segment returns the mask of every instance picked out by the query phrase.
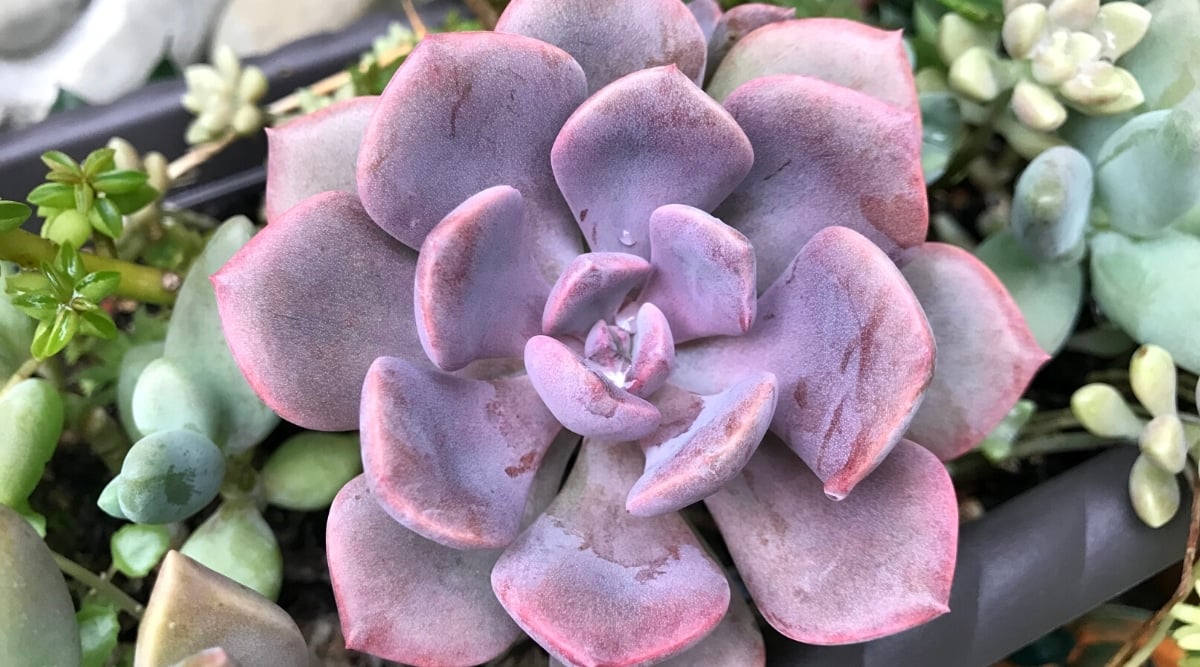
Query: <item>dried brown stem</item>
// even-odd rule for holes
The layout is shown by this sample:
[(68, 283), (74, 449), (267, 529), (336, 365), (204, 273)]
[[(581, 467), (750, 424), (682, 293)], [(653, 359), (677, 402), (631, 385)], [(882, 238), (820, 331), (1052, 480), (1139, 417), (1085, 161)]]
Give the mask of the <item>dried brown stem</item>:
[(485, 30), (490, 30), (494, 29), (499, 17), (495, 8), (486, 0), (465, 0), (465, 3)]
[(1155, 632), (1166, 620), (1175, 606), (1189, 597), (1194, 587), (1194, 568), (1197, 551), (1197, 544), (1200, 539), (1200, 476), (1189, 466), (1188, 475), (1191, 487), (1190, 527), (1183, 561), (1180, 581), (1172, 597), (1125, 642), (1117, 653), (1106, 663), (1106, 667), (1130, 667), (1130, 658), (1138, 649), (1143, 647)]

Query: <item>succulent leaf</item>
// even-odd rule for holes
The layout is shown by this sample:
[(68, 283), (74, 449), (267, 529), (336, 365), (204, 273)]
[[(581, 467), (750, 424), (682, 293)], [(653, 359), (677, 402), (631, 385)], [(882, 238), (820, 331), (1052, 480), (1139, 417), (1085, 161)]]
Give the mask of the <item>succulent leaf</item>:
[(0, 656), (5, 656), (5, 663), (14, 667), (41, 667), (47, 665), (78, 665), (81, 661), (81, 645), (71, 595), (50, 551), (38, 534), (20, 514), (4, 505), (0, 505), (0, 590), (0, 640)]
[(288, 210), (242, 248), (212, 277), (225, 334), (233, 357), (255, 391), (278, 414), (289, 421), (314, 430), (352, 430), (357, 428), (362, 381), (370, 364), (379, 356), (402, 355), (418, 363), (428, 363), (421, 349), (413, 316), (412, 277), (417, 255), (386, 235), (366, 214), (353, 194), (331, 192), (318, 195)]
[(222, 453), (206, 436), (187, 429), (157, 431), (136, 442), (125, 457), (120, 474), (115, 480), (121, 514), (138, 523), (161, 524), (182, 520), (196, 513), (216, 497), (224, 477), (225, 465)]
[(1200, 300), (1195, 299), (1194, 286), (1200, 283), (1200, 238), (1169, 229), (1164, 235), (1152, 239), (1136, 240), (1119, 233), (1107, 231), (1096, 234), (1092, 240), (1090, 270), (1093, 295), (1103, 312), (1139, 342), (1156, 344), (1170, 352), (1178, 366), (1194, 373), (1200, 373), (1200, 329), (1195, 324), (1200, 321)]
[(554, 176), (591, 250), (632, 253), (648, 259), (651, 251), (648, 228), (651, 215), (660, 205), (685, 204), (711, 212), (742, 180), (750, 170), (755, 157), (749, 140), (732, 117), (674, 66), (641, 70), (603, 87), (579, 107), (566, 122), (554, 143), (551, 155)]
[(621, 387), (591, 360), (582, 358), (572, 349), (557, 339), (546, 336), (535, 336), (527, 342), (524, 355), (525, 364), (534, 388), (551, 413), (563, 426), (580, 435), (606, 441), (628, 441), (646, 436), (658, 426), (662, 416), (652, 404)]
[(675, 350), (671, 328), (664, 314), (652, 303), (643, 303), (638, 309), (635, 322), (636, 335), (633, 340), (629, 367), (625, 374), (625, 389), (636, 396), (649, 397), (662, 387), (673, 369)]
[(1119, 129), (1105, 142), (1097, 157), (1096, 182), (1098, 201), (1109, 213), (1112, 226), (1117, 230), (1136, 237), (1155, 236), (1200, 205), (1200, 107), (1194, 112), (1184, 110), (1148, 112), (1135, 117)]
[(957, 457), (980, 443), (1012, 409), (1039, 367), (1050, 358), (1039, 346), (1018, 308), (1000, 282), (982, 262), (960, 248), (938, 243), (929, 243), (909, 252), (902, 270), (922, 306), (936, 341), (937, 357), (932, 383), (913, 419), (906, 437), (927, 447), (945, 461)]
[(220, 417), (215, 398), (196, 379), (173, 360), (163, 357), (151, 361), (139, 376), (131, 398), (131, 409), (135, 427), (138, 432), (148, 434), (175, 429), (188, 429), (201, 434), (211, 440), (216, 441)]
[(490, 661), (520, 637), (520, 630), (503, 609), (490, 589), (489, 572), (500, 554), (498, 550), (456, 550), (425, 539), (401, 525), (379, 506), (369, 489), (365, 476), (359, 476), (343, 487), (332, 504), (327, 525), (327, 559), (347, 648), (408, 664), (435, 664), (467, 667)]
[(64, 424), (64, 406), (61, 396), (52, 383), (39, 379), (26, 379), (7, 390), (0, 398), (0, 505), (15, 507), (22, 506), (41, 480), (45, 467), (56, 448)]
[(357, 164), (358, 193), (366, 210), (378, 225), (410, 248), (417, 249), (434, 226), (464, 200), (490, 186), (505, 184), (518, 189), (524, 198), (532, 237), (539, 240), (539, 264), (550, 280), (579, 247), (547, 158), (558, 129), (587, 94), (583, 72), (569, 55), (553, 45), (518, 35), (491, 33), (448, 33), (427, 36), (410, 54), (385, 91), (365, 133)]
[(264, 199), (266, 218), (271, 221), (308, 197), (327, 191), (357, 192), (355, 176), (360, 144), (367, 125), (378, 105), (379, 97), (364, 96), (342, 101), (292, 120), (283, 125), (266, 129), (268, 144), (268, 168)]
[(1091, 165), (1085, 155), (1071, 147), (1062, 146), (1052, 148), (1038, 155), (1023, 171), (1015, 187), (1011, 220), (1012, 231), (1027, 253), (1035, 259), (1045, 262), (1078, 261), (1084, 253), (1084, 234), (1091, 208), (1093, 176)]
[(691, 12), (679, 0), (609, 0), (600, 4), (589, 0), (515, 0), (509, 3), (496, 25), (496, 32), (520, 34), (550, 43), (569, 53), (582, 67), (586, 74), (589, 91), (594, 93), (615, 80), (639, 70), (674, 64), (691, 80), (700, 84), (705, 71), (707, 48), (705, 33)]
[(213, 646), (221, 646), (232, 659), (242, 664), (266, 667), (292, 667), (308, 664), (309, 653), (303, 637), (295, 623), (287, 613), (257, 593), (175, 551), (169, 551), (165, 557), (138, 631), (134, 667), (158, 667), (175, 663)]
[(746, 333), (753, 323), (756, 311), (755, 252), (748, 239), (736, 230), (698, 209), (681, 205), (668, 205), (656, 209), (650, 219), (651, 266), (654, 270), (639, 297), (643, 303), (652, 303), (661, 310), (669, 322), (676, 344), (713, 335), (740, 335)]
[(755, 324), (746, 336), (707, 339), (677, 349), (677, 370), (671, 381), (700, 394), (716, 394), (737, 380), (726, 369), (765, 370), (777, 375), (779, 397), (771, 428), (822, 478), (831, 497), (843, 497), (882, 460), (902, 436), (933, 375), (934, 339), (916, 297), (889, 257), (863, 236), (845, 227), (827, 227), (813, 237), (774, 284), (760, 297)]
[(549, 288), (535, 260), (535, 242), (526, 223), (524, 201), (517, 189), (498, 185), (478, 193), (459, 205), (426, 236), (417, 260), (414, 282), (416, 324), (421, 343), (430, 360), (442, 370), (455, 371), (478, 359), (521, 357), (526, 339), (541, 332), (542, 311)]
[(744, 181), (717, 210), (715, 215), (743, 233), (753, 243), (757, 257), (757, 284), (761, 290), (774, 281), (804, 244), (823, 228), (834, 225), (848, 227), (870, 239), (895, 259), (902, 249), (918, 245), (926, 238), (928, 207), (920, 158), (921, 136), (917, 112), (897, 109), (856, 91), (816, 79), (790, 75), (762, 77), (735, 90), (724, 103), (754, 145), (755, 165)]
[(822, 493), (822, 484), (774, 438), (769, 437), (739, 477), (705, 502), (726, 539), (734, 561), (759, 610), (774, 628), (794, 640), (815, 644), (843, 644), (869, 640), (914, 627), (948, 611), (947, 605), (955, 559), (958, 528), (957, 504), (949, 474), (933, 454), (909, 441), (901, 441), (883, 463), (844, 500), (834, 503)]
[(722, 101), (740, 86), (756, 78), (780, 74), (796, 74), (820, 79), (859, 91), (890, 105), (915, 114), (919, 109), (912, 72), (900, 31), (886, 31), (850, 20), (829, 18), (813, 18), (773, 23), (754, 31), (735, 44), (715, 72), (707, 90), (717, 101)]
[(226, 501), (193, 532), (179, 550), (181, 554), (273, 601), (278, 597), (283, 577), (282, 555), (275, 534), (254, 505), (244, 501), (230, 502)]
[[(715, 0), (692, 0), (685, 5), (693, 15), (699, 25), (706, 40), (710, 39), (723, 12), (719, 3)], [(710, 69), (718, 63), (710, 59), (708, 63)]]
[(770, 24), (796, 18), (796, 11), (795, 7), (783, 7), (762, 3), (746, 3), (731, 8), (722, 14), (712, 30), (708, 45), (708, 61), (710, 70), (715, 69), (722, 61), (732, 46), (745, 36), (757, 29)]
[(153, 341), (131, 346), (121, 358), (117, 386), (117, 404), (120, 421), (126, 432), (134, 441), (145, 435), (136, 425), (133, 414), (133, 398), (139, 379), (150, 363), (162, 356), (164, 345), (162, 341)]
[(642, 286), (652, 271), (651, 265), (639, 256), (617, 252), (595, 252), (578, 255), (564, 269), (551, 289), (544, 306), (541, 323), (543, 333), (550, 335), (572, 334), (578, 337), (589, 330), (598, 321), (612, 319), (631, 292)]
[(455, 377), (416, 367), (398, 358), (382, 357), (373, 363), (364, 382), (361, 427), (365, 476), (377, 502), (394, 519), (425, 538), (455, 549), (494, 549), (511, 543), (519, 531), (521, 518), (539, 464), (560, 428), (525, 376), (486, 381)]
[(332, 434), (305, 432), (291, 437), (270, 455), (260, 472), (264, 498), (273, 505), (295, 511), (308, 511), (326, 509), (343, 485), (362, 472), (362, 459), (358, 434)]
[(572, 473), (556, 500), (503, 554), (492, 571), (492, 585), (498, 599), (515, 621), (553, 656), (569, 664), (638, 665), (667, 658), (695, 644), (716, 627), (728, 609), (730, 591), (723, 573), (705, 552), (681, 517), (671, 514), (650, 518), (635, 517), (623, 511), (625, 495), (642, 470), (641, 457), (634, 446), (585, 441)]
[(1020, 310), (1040, 347), (1050, 354), (1056, 354), (1071, 335), (1083, 303), (1085, 265), (1076, 262), (1046, 263), (1036, 261), (1029, 256), (1010, 230), (1003, 230), (986, 239), (976, 249), (976, 256), (996, 275)]
[[(216, 432), (209, 436), (227, 452), (236, 454), (256, 445), (278, 424), (278, 418), (259, 396), (238, 367), (227, 342), (211, 277), (250, 241), (254, 233), (254, 225), (242, 215), (226, 221), (218, 228), (192, 266), (179, 291), (164, 343), (163, 358), (171, 360), (204, 391), (217, 416)], [(138, 425), (143, 432), (150, 431)]]
[(663, 415), (663, 422), (655, 432), (638, 442), (645, 455), (646, 461), (643, 473), (630, 490), (626, 503), (627, 511), (636, 516), (654, 516), (680, 510), (713, 494), (739, 473), (759, 446), (770, 425), (778, 397), (778, 384), (774, 374), (757, 371), (719, 394), (703, 397), (668, 384), (653, 400)]

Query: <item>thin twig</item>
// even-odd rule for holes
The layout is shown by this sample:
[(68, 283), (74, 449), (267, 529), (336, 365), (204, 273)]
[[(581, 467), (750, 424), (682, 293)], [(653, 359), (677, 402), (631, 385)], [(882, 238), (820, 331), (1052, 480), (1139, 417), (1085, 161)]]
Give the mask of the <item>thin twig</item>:
[(167, 169), (169, 181), (174, 182), (194, 169), (221, 152), (238, 137), (232, 132), (217, 140), (197, 145), (182, 156), (170, 162)]
[[(351, 81), (350, 73), (343, 71), (319, 81), (306, 88), (316, 95), (324, 95), (334, 92)], [(284, 97), (270, 104), (267, 108), (268, 113), (274, 117), (282, 116), (297, 110), (300, 108), (301, 95), (297, 92)], [(385, 67), (399, 59), (407, 56), (414, 49), (412, 44), (402, 44), (381, 54), (377, 62), (380, 67)], [(365, 73), (366, 69), (360, 68)]]
[(51, 551), (52, 555), (60, 570), (77, 581), (89, 587), (99, 595), (114, 603), (121, 610), (140, 620), (144, 612), (144, 606), (139, 603), (108, 580), (99, 576), (76, 562), (56, 552)]
[(428, 29), (413, 5), (411, 0), (402, 0), (402, 6), (408, 20), (413, 29), (415, 37), (418, 41), (424, 39), (428, 33)]
[(1094, 450), (1126, 443), (1126, 440), (1102, 438), (1085, 432), (1072, 432), (1049, 435), (1020, 440), (1015, 443), (1005, 460), (1015, 460), (1050, 454)]
[(1197, 544), (1200, 539), (1200, 477), (1190, 466), (1187, 473), (1191, 487), (1190, 525), (1187, 543), (1182, 565), (1182, 574), (1178, 585), (1172, 597), (1125, 642), (1117, 653), (1106, 663), (1106, 667), (1136, 667), (1137, 663), (1130, 662), (1130, 658), (1136, 650), (1146, 644), (1151, 635), (1170, 615), (1171, 610), (1190, 596), (1194, 587), (1194, 568), (1197, 550)]
[(465, 3), (485, 30), (490, 30), (494, 29), (499, 17), (497, 12), (487, 0), (465, 0)]
[(0, 388), (0, 397), (7, 393), (13, 387), (33, 375), (41, 364), (39, 360), (31, 358), (23, 363), (10, 377), (2, 388)]

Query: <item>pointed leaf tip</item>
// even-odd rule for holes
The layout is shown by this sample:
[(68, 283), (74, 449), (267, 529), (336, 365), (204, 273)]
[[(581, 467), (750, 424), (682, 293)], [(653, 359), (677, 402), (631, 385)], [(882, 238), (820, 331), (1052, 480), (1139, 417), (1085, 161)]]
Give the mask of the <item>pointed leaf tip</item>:
[(427, 233), (460, 203), (484, 189), (502, 183), (521, 191), (540, 251), (539, 262), (551, 276), (579, 249), (570, 220), (546, 158), (560, 126), (587, 95), (583, 72), (567, 53), (546, 42), (511, 34), (474, 32), (430, 34), (409, 55), (384, 92), (365, 133), (357, 165), (358, 193), (367, 212), (383, 229), (414, 250), (420, 247)]
[(356, 191), (355, 173), (359, 147), (368, 122), (378, 106), (378, 96), (364, 96), (342, 101), (292, 120), (280, 126), (265, 129), (268, 142), (267, 179), (264, 196), (265, 216), (271, 222), (288, 209), (309, 197), (327, 191), (341, 191), (352, 193)]
[(778, 378), (778, 400), (771, 428), (811, 467), (833, 497), (843, 497), (881, 461), (902, 436), (933, 375), (934, 339), (915, 295), (891, 260), (865, 237), (845, 227), (828, 227), (814, 235), (775, 283), (760, 297), (755, 324), (745, 336), (706, 339), (677, 349), (677, 369), (671, 381), (699, 394), (717, 394), (732, 383), (724, 368), (770, 371)]
[(808, 240), (823, 228), (836, 225), (855, 229), (896, 259), (903, 249), (924, 243), (928, 224), (928, 208), (921, 158), (921, 134), (919, 118), (911, 111), (897, 108), (861, 92), (815, 78), (790, 74), (759, 78), (736, 89), (725, 101), (725, 106), (745, 131), (754, 149), (754, 168), (714, 214), (741, 232), (753, 243), (757, 258), (757, 282), (760, 290), (770, 285)]
[(663, 415), (663, 422), (655, 433), (639, 442), (646, 456), (646, 469), (631, 489), (626, 502), (627, 510), (637, 516), (653, 516), (680, 509), (708, 497), (740, 472), (758, 447), (770, 424), (776, 405), (778, 393), (777, 380), (773, 374), (761, 372), (750, 375), (720, 394), (712, 396), (699, 396), (670, 385), (653, 398)]

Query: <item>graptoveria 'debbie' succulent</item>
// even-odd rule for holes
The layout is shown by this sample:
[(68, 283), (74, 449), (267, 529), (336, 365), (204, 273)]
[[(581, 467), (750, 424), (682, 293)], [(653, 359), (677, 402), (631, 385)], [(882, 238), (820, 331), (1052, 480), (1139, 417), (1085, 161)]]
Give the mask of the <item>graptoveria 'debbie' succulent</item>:
[[(703, 26), (679, 0), (515, 0), (492, 32), (432, 35), (414, 50), (381, 97), (346, 101), (272, 130), (266, 228), (213, 277), (227, 339), (251, 386), (284, 418), (318, 431), (360, 429), (365, 472), (342, 489), (328, 516), (328, 560), (348, 646), (405, 663), (473, 665), (499, 655), (524, 631), (564, 664), (633, 665), (662, 661), (704, 642), (679, 664), (762, 664), (762, 639), (716, 563), (677, 510), (702, 500), (715, 519), (755, 604), (769, 623), (797, 641), (826, 644), (862, 641), (904, 630), (945, 612), (958, 538), (954, 492), (942, 462), (975, 446), (1008, 412), (1045, 356), (997, 279), (966, 251), (925, 241), (928, 214), (919, 155), (921, 134), (915, 90), (900, 36), (839, 19), (783, 20), (747, 32), (719, 63), (707, 63), (706, 34), (731, 34), (711, 2)], [(565, 483), (558, 489), (578, 435), (584, 441)], [(711, 69), (710, 95), (697, 87)]]

